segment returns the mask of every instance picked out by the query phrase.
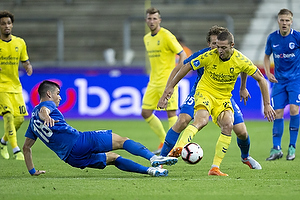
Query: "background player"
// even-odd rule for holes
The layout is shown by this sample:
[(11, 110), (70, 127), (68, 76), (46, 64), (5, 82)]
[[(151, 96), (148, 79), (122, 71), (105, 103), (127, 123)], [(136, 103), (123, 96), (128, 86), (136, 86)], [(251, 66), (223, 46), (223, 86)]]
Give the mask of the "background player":
[[(176, 38), (171, 32), (164, 28), (160, 26), (161, 20), (160, 11), (155, 8), (149, 8), (146, 12), (146, 23), (150, 30), (150, 32), (144, 36), (144, 42), (145, 46), (150, 62), (151, 67), (150, 78), (146, 91), (143, 98), (142, 105), (142, 116), (152, 129), (159, 138), (160, 142), (158, 149), (155, 153), (160, 153), (161, 148), (163, 144), (166, 134), (163, 126), (161, 122), (157, 116), (152, 112), (157, 109), (157, 104), (159, 100), (163, 93), (163, 89), (165, 88), (168, 78), (171, 72), (175, 66), (176, 54), (180, 55), (179, 62), (183, 62), (186, 57), (186, 55)], [(169, 105), (167, 110), (167, 114), (169, 123), (169, 128), (173, 126), (177, 119), (176, 111), (178, 108), (178, 89), (176, 88), (173, 96), (169, 101)]]
[[(177, 163), (177, 158), (166, 158), (154, 155), (154, 154), (141, 144), (133, 141), (128, 138), (117, 135), (110, 130), (104, 130), (80, 132), (67, 124), (62, 114), (57, 108), (61, 100), (60, 93), (60, 88), (58, 84), (50, 81), (43, 81), (39, 86), (38, 91), (40, 98), (40, 104), (35, 107), (32, 113), (28, 128), (25, 135), (25, 141), (23, 147), (25, 162), (28, 170), (31, 175), (39, 175), (45, 173), (45, 171), (35, 170), (32, 158), (31, 148), (35, 143), (36, 139), (38, 138), (48, 147), (57, 154), (58, 157), (70, 165), (82, 169), (87, 167), (103, 169), (108, 165), (114, 165), (120, 170), (145, 174), (148, 174), (152, 176), (167, 176), (169, 171), (156, 166), (166, 164), (171, 165)], [(134, 155), (140, 156), (150, 160), (153, 167), (146, 167), (132, 161), (124, 158), (117, 154), (110, 151), (117, 149), (124, 149)]]
[(24, 120), (24, 116), (28, 115), (22, 94), (22, 86), (19, 79), (19, 75), (18, 70), (20, 60), (22, 64), (26, 71), (28, 76), (31, 76), (32, 72), (32, 67), (29, 61), (29, 58), (27, 53), (25, 41), (22, 38), (12, 35), (12, 31), (14, 19), (14, 15), (8, 11), (0, 11), (0, 27), (1, 31), (0, 50), (0, 115), (3, 116), (4, 126), (4, 136), (1, 138), (0, 145), (1, 156), (6, 159), (9, 159), (9, 154), (7, 148), (7, 143), (9, 142), (12, 148), (14, 154), (13, 158), (17, 160), (24, 160), (24, 157), (17, 143), (17, 131), (20, 127)]
[(219, 167), (228, 149), (231, 139), (231, 133), (233, 126), (233, 109), (230, 100), (231, 96), (231, 92), (234, 88), (235, 83), (238, 76), (242, 71), (252, 76), (258, 83), (263, 97), (264, 114), (270, 122), (275, 118), (275, 112), (270, 105), (269, 95), (267, 83), (260, 71), (252, 62), (241, 53), (234, 48), (234, 39), (232, 34), (228, 31), (222, 31), (217, 37), (217, 49), (209, 51), (200, 55), (185, 65), (179, 71), (174, 78), (167, 86), (161, 99), (166, 98), (157, 106), (164, 107), (171, 96), (175, 85), (192, 69), (196, 70), (203, 67), (204, 71), (202, 78), (200, 80), (195, 93), (195, 109), (194, 122), (186, 128), (190, 135), (194, 135), (205, 126), (206, 126), (209, 120), (209, 116), (211, 115), (214, 123), (215, 123), (221, 128), (221, 133), (216, 145), (215, 155), (212, 166), (207, 175), (229, 176), (228, 175), (220, 171)]
[[(179, 157), (181, 153), (183, 146), (189, 142), (193, 139), (194, 135), (189, 135), (189, 132), (184, 130), (190, 122), (194, 117), (194, 96), (197, 85), (203, 74), (204, 70), (205, 69), (201, 68), (197, 70), (198, 76), (192, 88), (190, 93), (181, 107), (180, 113), (177, 121), (174, 125), (167, 133), (165, 141), (160, 156), (167, 156), (170, 150), (172, 149), (175, 143), (176, 143), (174, 148), (169, 155), (173, 157)], [(249, 155), (250, 144), (250, 140), (242, 114), (238, 106), (235, 102), (231, 96), (231, 101), (234, 112), (234, 118), (233, 129), (237, 136), (237, 142), (239, 147), (241, 151), (241, 159), (243, 163), (248, 165), (252, 169), (261, 169), (261, 165)], [(206, 52), (217, 47), (216, 45), (217, 35), (221, 32), (227, 30), (227, 29), (218, 26), (214, 26), (208, 31), (206, 39), (209, 47), (199, 51), (195, 53), (190, 57), (185, 60), (183, 64), (182, 63), (173, 70), (177, 71), (185, 64), (189, 62), (193, 59)], [(245, 99), (245, 104), (249, 94), (246, 88), (246, 82), (247, 74), (242, 73), (241, 89), (240, 90), (241, 98)], [(176, 144), (179, 136), (182, 131), (183, 131), (181, 138)], [(169, 81), (173, 79), (175, 77), (170, 77)], [(163, 99), (159, 100), (162, 101)]]
[[(294, 160), (295, 156), (295, 151), (298, 134), (299, 124), (300, 87), (300, 33), (292, 28), (291, 27), (293, 20), (293, 13), (287, 9), (281, 9), (278, 14), (278, 21), (279, 29), (270, 34), (268, 37), (265, 49), (264, 64), (266, 74), (270, 82), (274, 83), (272, 90), (272, 105), (276, 112), (276, 118), (273, 124), (273, 147), (271, 148), (270, 155), (266, 160), (275, 160), (283, 157), (283, 153), (280, 146), (284, 128), (284, 122), (283, 115), (285, 106), (289, 104), (290, 106), (290, 125), (289, 123), (290, 141), (288, 151), (286, 158), (288, 160)], [(270, 56), (272, 53), (275, 65), (275, 77), (270, 71)]]

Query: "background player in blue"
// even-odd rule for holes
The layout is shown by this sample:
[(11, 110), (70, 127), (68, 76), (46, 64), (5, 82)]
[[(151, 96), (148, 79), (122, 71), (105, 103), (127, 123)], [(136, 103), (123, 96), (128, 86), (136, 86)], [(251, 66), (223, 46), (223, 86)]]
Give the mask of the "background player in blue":
[[(283, 153), (280, 146), (284, 128), (284, 122), (283, 115), (285, 106), (289, 104), (290, 106), (290, 125), (289, 123), (290, 141), (288, 151), (286, 158), (288, 160), (294, 160), (296, 144), (299, 126), (299, 115), (300, 93), (300, 33), (292, 28), (291, 27), (293, 20), (293, 13), (287, 9), (281, 9), (278, 14), (278, 21), (279, 29), (270, 34), (268, 37), (265, 49), (264, 65), (267, 76), (270, 82), (274, 83), (272, 90), (272, 105), (276, 113), (276, 118), (273, 124), (273, 148), (271, 149), (270, 156), (265, 160), (275, 160), (283, 157)], [(275, 71), (274, 76), (270, 71), (270, 55), (273, 54), (273, 56), (275, 67)]]
[[(180, 113), (177, 121), (173, 127), (169, 129), (166, 138), (165, 142), (160, 155), (163, 156), (167, 156), (169, 152), (171, 157), (179, 157), (183, 146), (192, 140), (193, 136), (187, 135), (186, 134), (185, 130), (182, 134), (181, 138), (174, 148), (170, 153), (170, 151), (173, 147), (178, 139), (181, 132), (186, 128), (189, 123), (193, 118), (194, 114), (194, 96), (197, 85), (203, 74), (203, 68), (197, 69), (197, 78), (192, 88), (190, 93), (181, 107)], [(233, 129), (237, 136), (237, 142), (239, 147), (241, 151), (241, 157), (243, 163), (248, 165), (251, 169), (261, 169), (261, 165), (249, 155), (250, 144), (250, 140), (242, 114), (238, 106), (232, 98), (231, 99), (232, 105), (234, 109), (234, 125)], [(191, 56), (185, 60), (183, 64), (189, 63), (192, 59), (197, 57), (205, 52), (217, 48), (216, 44), (217, 36), (220, 32), (226, 30), (224, 27), (214, 26), (208, 31), (206, 39), (209, 47), (198, 51)], [(246, 104), (249, 94), (246, 88), (246, 81), (247, 75), (243, 73), (244, 76), (243, 79), (240, 92), (241, 94), (241, 99), (243, 98)], [(171, 75), (169, 79), (172, 79)], [(176, 67), (175, 71), (178, 69)], [(181, 65), (179, 68), (184, 65)]]
[[(110, 130), (100, 130), (96, 131), (80, 132), (67, 124), (62, 114), (57, 108), (61, 100), (60, 93), (60, 88), (58, 84), (50, 81), (43, 81), (39, 86), (38, 91), (41, 102), (34, 108), (26, 134), (23, 149), (25, 161), (28, 170), (31, 175), (39, 175), (45, 173), (44, 171), (35, 170), (32, 158), (31, 148), (34, 144), (37, 138), (38, 138), (48, 147), (57, 154), (58, 157), (70, 165), (82, 169), (86, 167), (103, 169), (108, 165), (114, 165), (119, 169), (124, 171), (133, 172), (144, 174), (148, 174), (152, 176), (168, 176), (168, 171), (157, 166), (164, 164), (171, 165), (177, 163), (177, 158), (166, 157), (156, 156), (141, 144), (129, 139), (129, 138), (119, 136)], [(143, 157), (150, 160), (152, 167), (146, 167), (132, 161), (124, 158), (117, 154), (109, 151), (115, 150), (117, 149), (124, 149), (134, 155)]]

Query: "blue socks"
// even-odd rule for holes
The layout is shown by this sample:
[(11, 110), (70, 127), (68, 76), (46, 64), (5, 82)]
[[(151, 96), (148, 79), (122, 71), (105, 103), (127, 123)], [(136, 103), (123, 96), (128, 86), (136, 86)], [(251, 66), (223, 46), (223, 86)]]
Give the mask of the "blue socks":
[(284, 125), (284, 120), (283, 118), (281, 119), (275, 119), (273, 125), (273, 148), (277, 150), (281, 150), (281, 141), (283, 133)]
[(290, 116), (290, 123), (289, 127), (290, 135), (290, 142), (289, 146), (293, 146), (294, 148), (296, 147), (296, 143), (298, 134), (299, 124), (299, 113), (298, 115)]
[(147, 174), (148, 167), (143, 166), (131, 160), (123, 158), (124, 157), (119, 156), (115, 161), (115, 165), (118, 169), (129, 172), (134, 172), (138, 173)]
[(180, 133), (175, 132), (172, 128), (170, 128), (167, 133), (165, 139), (161, 152), (160, 156), (167, 156), (168, 154), (172, 149), (175, 145), (179, 137)]
[(237, 143), (239, 147), (241, 152), (241, 156), (243, 159), (248, 157), (249, 156), (250, 142), (250, 138), (248, 134), (248, 138), (246, 140), (242, 140), (238, 138), (237, 139)]
[(129, 139), (130, 140), (126, 140), (123, 145), (123, 148), (130, 153), (137, 156), (140, 156), (149, 160), (150, 160), (151, 157), (155, 155), (154, 154), (148, 150), (145, 146), (140, 143), (134, 141)]

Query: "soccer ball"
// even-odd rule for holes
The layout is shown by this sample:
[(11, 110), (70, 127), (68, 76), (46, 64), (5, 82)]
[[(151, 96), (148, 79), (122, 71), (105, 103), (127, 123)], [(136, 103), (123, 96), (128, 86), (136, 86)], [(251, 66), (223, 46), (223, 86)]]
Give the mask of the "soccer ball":
[(196, 143), (187, 143), (183, 148), (181, 154), (182, 159), (187, 163), (190, 164), (195, 164), (199, 162), (203, 157), (203, 150), (200, 145), (199, 145)]

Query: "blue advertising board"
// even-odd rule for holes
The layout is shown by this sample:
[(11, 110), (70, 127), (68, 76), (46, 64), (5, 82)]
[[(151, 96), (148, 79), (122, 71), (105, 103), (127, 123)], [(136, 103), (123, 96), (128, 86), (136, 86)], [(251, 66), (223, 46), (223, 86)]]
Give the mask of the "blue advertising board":
[[(141, 110), (142, 98), (148, 82), (149, 77), (144, 73), (123, 73), (117, 70), (113, 70), (103, 73), (97, 71), (83, 70), (80, 71), (68, 70), (62, 72), (58, 70), (54, 72), (47, 70), (38, 70), (30, 77), (21, 72), (20, 77), (23, 88), (24, 99), (29, 113), (31, 113), (33, 107), (39, 103), (39, 99), (37, 89), (40, 83), (44, 80), (51, 80), (57, 82), (61, 87), (61, 94), (62, 100), (59, 109), (66, 118), (91, 119), (142, 119), (141, 114)], [(263, 119), (262, 100), (259, 87), (257, 83), (252, 77), (248, 77), (247, 84), (247, 88), (250, 92), (251, 96), (246, 106), (240, 101), (239, 94), (240, 78), (238, 78), (233, 94), (235, 100), (240, 107), (243, 113), (245, 119)], [(196, 74), (190, 74), (179, 83), (179, 103), (182, 104), (189, 92), (196, 78)], [(161, 118), (167, 117), (165, 112), (156, 111), (156, 114)]]

